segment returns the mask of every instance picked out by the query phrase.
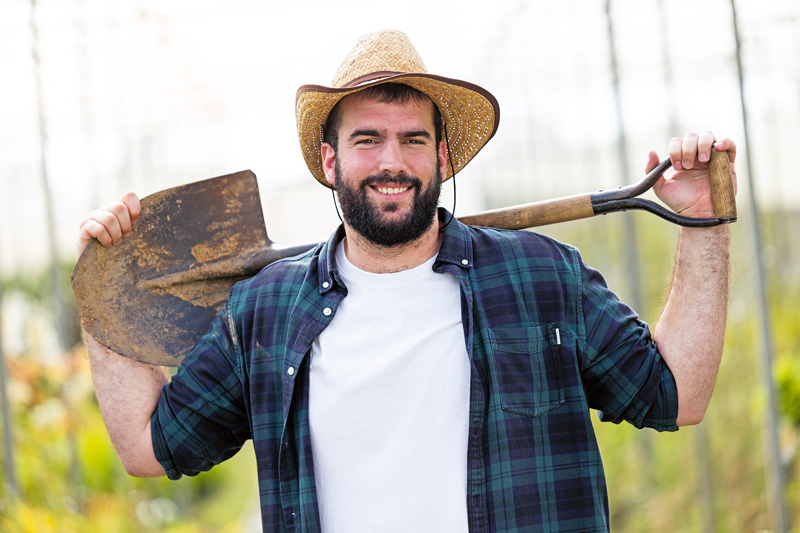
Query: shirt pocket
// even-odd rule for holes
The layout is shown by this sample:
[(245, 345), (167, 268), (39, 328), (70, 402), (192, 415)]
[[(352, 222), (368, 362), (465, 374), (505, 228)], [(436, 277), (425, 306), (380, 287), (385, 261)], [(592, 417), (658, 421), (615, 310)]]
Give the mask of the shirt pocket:
[(506, 411), (533, 417), (538, 416), (558, 407), (566, 402), (566, 389), (560, 351), (560, 335), (555, 323), (540, 326), (516, 328), (504, 327), (489, 330), (492, 354), (491, 359), (499, 388), (502, 409)]

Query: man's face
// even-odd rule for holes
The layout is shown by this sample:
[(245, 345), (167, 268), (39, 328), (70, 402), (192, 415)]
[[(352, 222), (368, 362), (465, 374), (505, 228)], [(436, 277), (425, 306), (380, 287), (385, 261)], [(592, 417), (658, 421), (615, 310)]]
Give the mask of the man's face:
[(409, 243), (423, 235), (434, 223), (444, 167), (444, 142), (437, 148), (433, 123), (433, 104), (429, 101), (388, 104), (356, 97), (349, 97), (341, 102), (341, 119), (338, 148), (335, 153), (330, 145), (323, 145), (323, 163), (328, 181), (337, 189), (346, 224), (376, 245), (391, 247)]

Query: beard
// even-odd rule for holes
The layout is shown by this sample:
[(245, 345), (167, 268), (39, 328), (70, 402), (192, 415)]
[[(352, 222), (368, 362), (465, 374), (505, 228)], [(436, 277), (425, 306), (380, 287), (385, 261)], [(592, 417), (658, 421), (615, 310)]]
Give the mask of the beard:
[[(397, 175), (386, 173), (375, 174), (370, 176), (357, 186), (350, 186), (342, 174), (337, 161), (336, 166), (336, 188), (344, 219), (350, 227), (373, 244), (385, 247), (395, 247), (410, 243), (422, 236), (434, 222), (442, 184), (440, 168), (436, 166), (434, 178), (426, 189), (422, 190), (422, 181), (417, 177), (402, 173)], [(394, 183), (401, 187), (413, 186), (414, 196), (410, 212), (406, 217), (400, 220), (384, 220), (382, 212), (392, 213), (400, 207), (394, 203), (381, 208), (368, 199), (368, 188), (373, 185), (387, 184)]]

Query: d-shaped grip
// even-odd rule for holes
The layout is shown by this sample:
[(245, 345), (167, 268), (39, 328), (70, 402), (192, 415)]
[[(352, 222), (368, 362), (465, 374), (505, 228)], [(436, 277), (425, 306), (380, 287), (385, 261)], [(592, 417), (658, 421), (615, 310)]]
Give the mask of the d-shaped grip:
[(708, 171), (709, 175), (710, 189), (716, 217), (722, 222), (728, 223), (736, 221), (737, 213), (733, 180), (730, 164), (727, 152), (721, 152), (712, 147)]

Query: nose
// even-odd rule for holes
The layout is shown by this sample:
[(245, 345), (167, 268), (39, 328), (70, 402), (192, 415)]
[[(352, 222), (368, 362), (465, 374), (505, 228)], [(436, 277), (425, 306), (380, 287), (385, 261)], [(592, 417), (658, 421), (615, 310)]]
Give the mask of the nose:
[(384, 142), (380, 154), (378, 164), (380, 172), (394, 174), (398, 174), (406, 169), (405, 163), (399, 142), (394, 140)]

